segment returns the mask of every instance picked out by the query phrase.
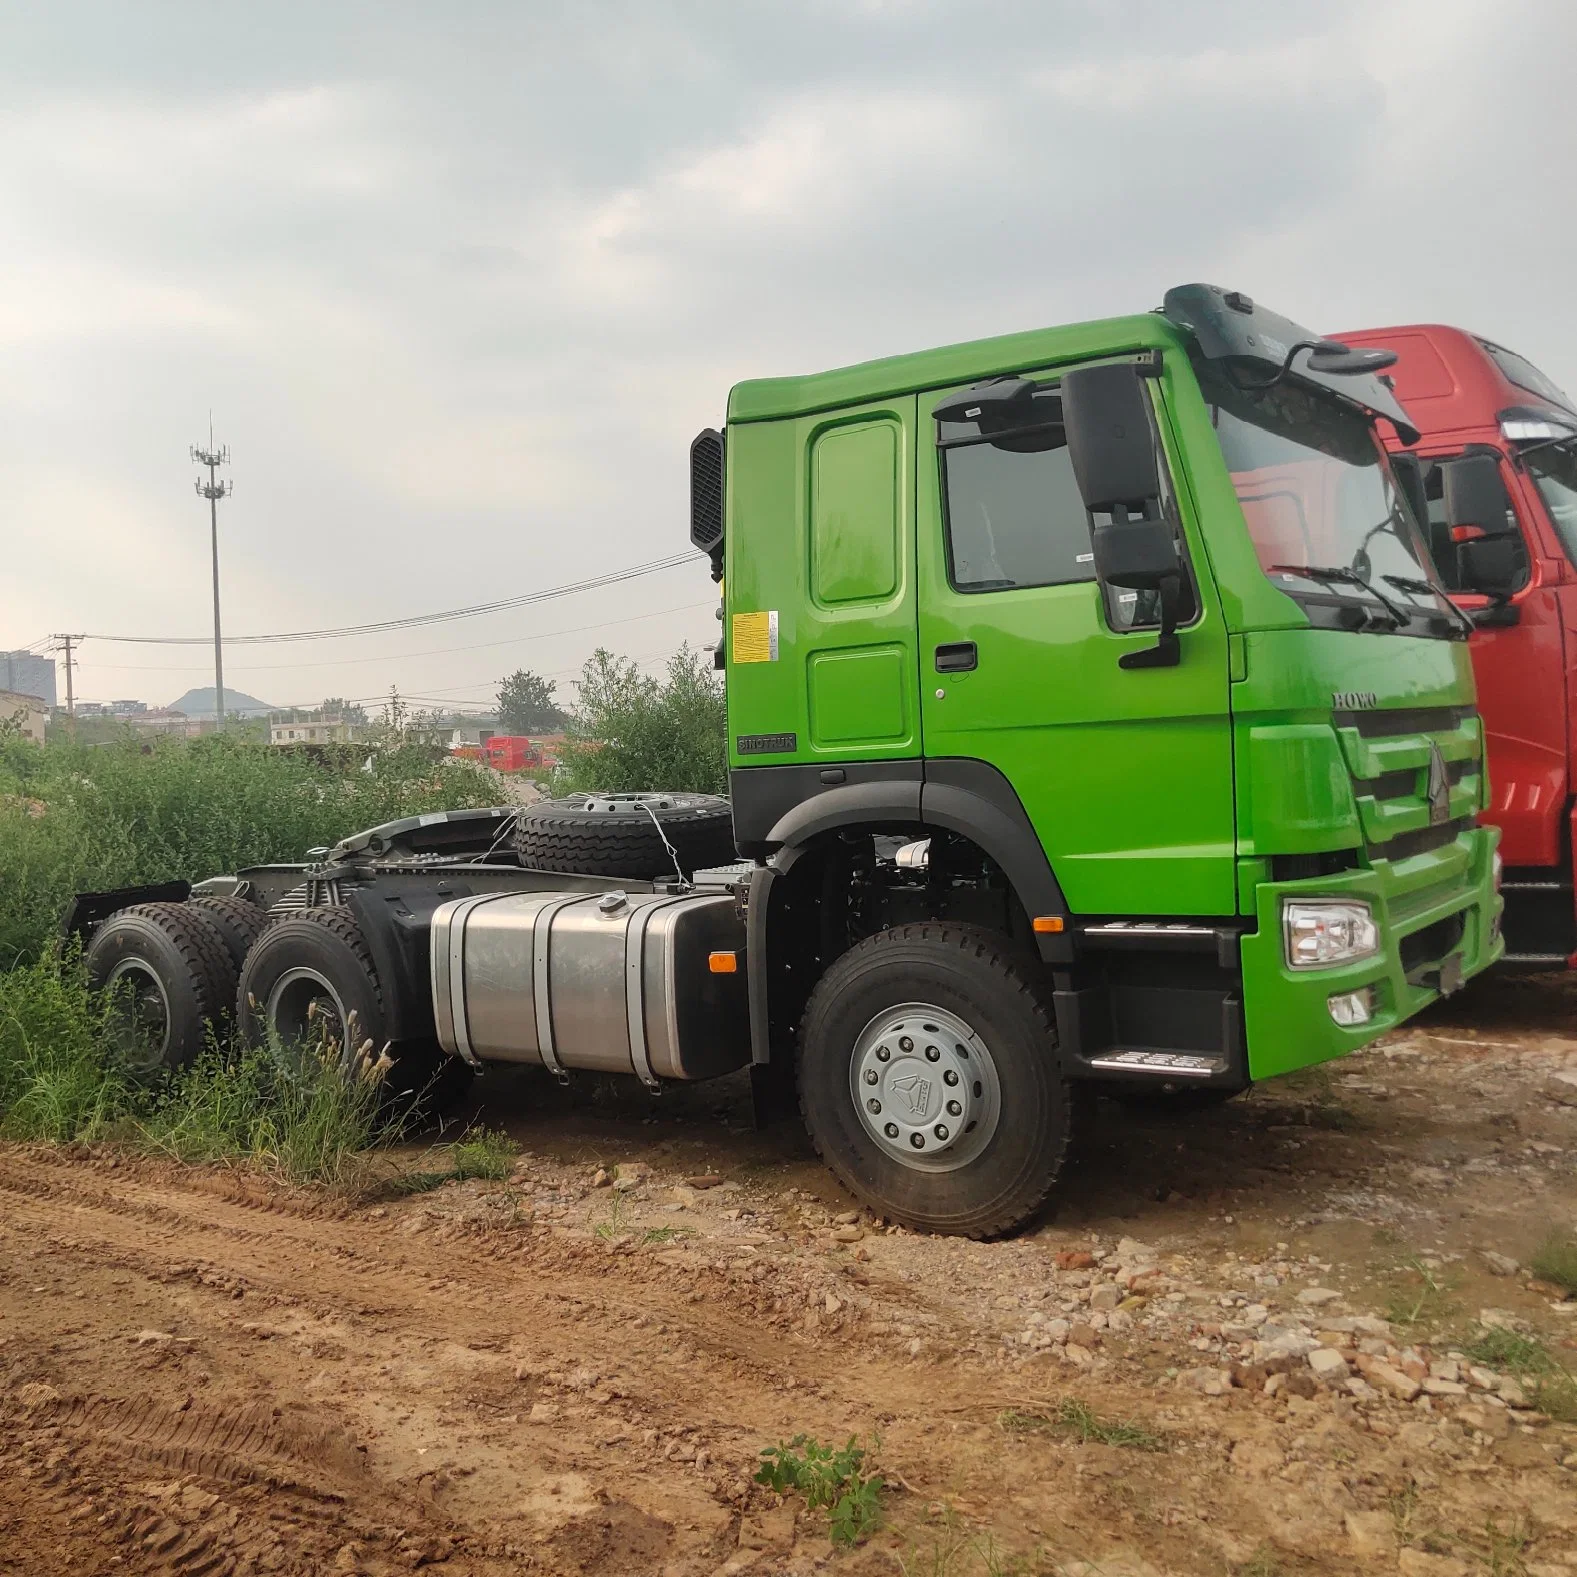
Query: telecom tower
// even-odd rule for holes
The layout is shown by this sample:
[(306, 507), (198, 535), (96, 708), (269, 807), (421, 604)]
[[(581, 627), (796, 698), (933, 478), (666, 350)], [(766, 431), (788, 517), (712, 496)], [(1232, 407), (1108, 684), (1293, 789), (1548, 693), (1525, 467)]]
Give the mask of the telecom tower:
[(225, 716), (222, 652), (219, 565), (217, 539), (217, 502), (233, 492), (233, 483), (217, 480), (217, 468), (229, 462), (228, 446), (215, 447), (211, 417), (209, 447), (191, 446), (190, 459), (209, 470), (209, 480), (205, 484), (200, 478), (195, 483), (197, 495), (210, 502), (214, 630), (215, 703), (216, 728), (223, 729)]

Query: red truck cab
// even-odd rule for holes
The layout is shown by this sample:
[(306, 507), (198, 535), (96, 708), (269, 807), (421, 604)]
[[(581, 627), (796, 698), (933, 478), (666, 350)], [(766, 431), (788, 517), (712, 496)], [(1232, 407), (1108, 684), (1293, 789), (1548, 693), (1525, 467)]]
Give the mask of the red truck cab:
[[(1577, 967), (1577, 918), (1573, 887), (1573, 786), (1577, 781), (1577, 732), (1572, 721), (1577, 689), (1577, 408), (1566, 394), (1524, 357), (1459, 328), (1426, 323), (1340, 334), (1343, 343), (1391, 349), (1401, 358), (1390, 372), (1398, 395), (1422, 433), (1418, 444), (1395, 450), (1418, 456), (1421, 501), (1428, 510), (1430, 545), (1442, 582), (1477, 626), (1470, 643), (1486, 736), (1492, 799), (1481, 819), (1501, 828), (1507, 961), (1528, 968)], [(1476, 492), (1478, 508), (1462, 501)]]

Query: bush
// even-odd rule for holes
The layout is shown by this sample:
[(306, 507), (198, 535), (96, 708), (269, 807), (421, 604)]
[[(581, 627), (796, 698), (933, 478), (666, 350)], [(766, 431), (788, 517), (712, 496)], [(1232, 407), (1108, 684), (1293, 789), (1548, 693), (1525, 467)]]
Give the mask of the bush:
[(61, 1142), (97, 1136), (130, 1110), (132, 1086), (105, 1055), (107, 1000), (90, 997), (78, 958), (47, 960), (0, 975), (0, 1136)]
[(95, 747), (57, 740), (43, 746), (0, 738), (0, 969), (42, 956), (73, 894), (183, 878), (196, 880), (255, 864), (302, 859), (306, 849), (392, 819), (431, 810), (491, 805), (501, 798), (492, 776), (478, 764), (435, 758), (424, 748), (404, 747), (375, 754), (369, 772), (365, 748), (349, 747), (321, 755), (275, 750), (254, 739), (226, 735), (144, 742), (128, 732), (120, 741)]
[(634, 662), (599, 649), (583, 668), (578, 700), (553, 786), (558, 794), (580, 791), (625, 792), (649, 789), (727, 793), (727, 741), (722, 679), (711, 668), (711, 654), (684, 646), (670, 658), (662, 680), (641, 673)]

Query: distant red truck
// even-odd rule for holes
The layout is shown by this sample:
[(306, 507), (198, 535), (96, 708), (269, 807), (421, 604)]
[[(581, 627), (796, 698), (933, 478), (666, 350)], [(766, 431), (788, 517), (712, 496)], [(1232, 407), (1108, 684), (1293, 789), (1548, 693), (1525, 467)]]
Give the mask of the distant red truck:
[(1577, 967), (1577, 918), (1573, 882), (1574, 785), (1577, 778), (1577, 465), (1577, 407), (1566, 393), (1521, 355), (1459, 328), (1424, 323), (1339, 334), (1346, 344), (1391, 348), (1401, 358), (1391, 372), (1397, 392), (1423, 435), (1409, 451), (1421, 462), (1414, 476), (1428, 515), (1431, 548), (1442, 580), (1477, 626), (1470, 643), (1487, 740), (1493, 802), (1480, 819), (1502, 828), (1507, 962), (1529, 968)]
[(557, 766), (558, 748), (563, 739), (562, 735), (531, 737), (499, 734), (492, 737), (479, 746), (459, 746), (452, 754), (462, 758), (482, 761), (496, 770), (511, 773), (533, 770), (544, 771)]

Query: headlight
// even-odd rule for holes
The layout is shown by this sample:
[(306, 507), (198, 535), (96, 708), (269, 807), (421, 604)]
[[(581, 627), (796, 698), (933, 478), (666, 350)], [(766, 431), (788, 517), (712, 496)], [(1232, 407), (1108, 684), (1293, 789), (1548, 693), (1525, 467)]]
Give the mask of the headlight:
[(1378, 953), (1378, 933), (1370, 907), (1366, 903), (1347, 901), (1287, 901), (1283, 905), (1284, 955), (1289, 966), (1296, 969), (1323, 968), (1353, 962)]

